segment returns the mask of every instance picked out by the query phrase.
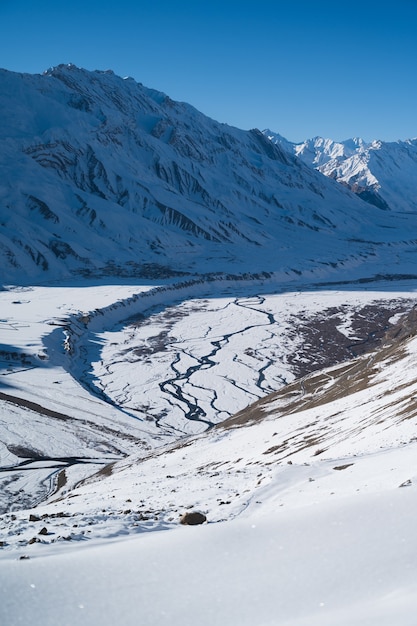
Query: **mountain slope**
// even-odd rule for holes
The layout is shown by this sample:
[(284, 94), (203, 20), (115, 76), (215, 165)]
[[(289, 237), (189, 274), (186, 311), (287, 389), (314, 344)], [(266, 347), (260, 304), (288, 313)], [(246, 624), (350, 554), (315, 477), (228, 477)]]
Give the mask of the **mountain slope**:
[[(0, 135), (2, 179), (0, 186), (0, 250), (3, 282), (43, 280), (76, 274), (149, 275), (188, 272), (263, 271), (297, 275), (308, 266), (310, 271), (358, 266), (378, 254), (378, 244), (408, 246), (411, 216), (393, 225), (382, 213), (357, 199), (355, 195), (319, 175), (281, 147), (273, 145), (257, 130), (246, 132), (212, 121), (187, 104), (173, 102), (166, 95), (109, 72), (89, 72), (70, 65), (54, 67), (41, 75), (24, 75), (0, 71), (0, 104), (2, 112)], [(360, 241), (363, 232), (373, 229), (372, 243)]]

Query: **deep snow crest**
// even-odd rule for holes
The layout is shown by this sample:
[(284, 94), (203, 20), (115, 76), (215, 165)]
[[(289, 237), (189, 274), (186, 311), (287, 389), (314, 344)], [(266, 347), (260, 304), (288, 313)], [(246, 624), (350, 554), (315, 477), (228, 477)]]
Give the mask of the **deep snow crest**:
[(226, 622), (233, 624), (271, 626), (278, 623), (284, 626), (349, 626), (353, 623), (369, 626), (414, 625), (416, 600), (415, 566), (416, 538), (411, 528), (410, 514), (415, 506), (415, 490), (411, 489), (389, 489), (384, 493), (357, 495), (342, 501), (336, 496), (329, 496), (323, 505), (294, 509), (283, 507), (264, 511), (264, 515), (196, 528), (179, 528), (174, 531), (141, 536), (127, 540), (103, 543), (81, 550), (57, 549), (54, 558), (39, 551), (36, 557), (21, 561), (8, 561), (0, 557), (0, 565), (7, 574), (2, 583), (4, 599), (0, 607), (0, 615), (11, 626), (29, 622), (36, 626), (48, 626), (77, 624), (111, 626), (120, 620), (125, 625), (163, 626), (167, 624), (193, 626), (197, 615), (202, 626), (221, 626)]

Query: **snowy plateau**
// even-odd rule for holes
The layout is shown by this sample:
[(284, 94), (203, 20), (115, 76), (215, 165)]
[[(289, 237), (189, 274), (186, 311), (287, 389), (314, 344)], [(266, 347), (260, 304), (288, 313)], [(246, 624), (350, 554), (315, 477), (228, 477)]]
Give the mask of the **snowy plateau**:
[[(189, 105), (109, 71), (90, 71), (62, 64), (36, 76), (0, 70), (0, 523), (0, 624), (7, 626), (190, 625), (215, 626), (415, 626), (417, 605), (417, 208), (417, 139), (388, 143), (355, 139), (339, 143), (319, 137), (296, 145), (270, 131), (245, 131), (211, 120)], [(199, 512), (202, 525), (181, 523)]]

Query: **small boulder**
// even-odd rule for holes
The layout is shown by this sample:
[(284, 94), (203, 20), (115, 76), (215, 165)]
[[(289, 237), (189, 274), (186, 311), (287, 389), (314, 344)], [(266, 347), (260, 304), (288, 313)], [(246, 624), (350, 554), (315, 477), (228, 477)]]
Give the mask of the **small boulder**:
[(203, 524), (207, 520), (206, 516), (202, 513), (197, 511), (191, 511), (183, 514), (180, 519), (180, 523), (183, 525), (196, 525)]

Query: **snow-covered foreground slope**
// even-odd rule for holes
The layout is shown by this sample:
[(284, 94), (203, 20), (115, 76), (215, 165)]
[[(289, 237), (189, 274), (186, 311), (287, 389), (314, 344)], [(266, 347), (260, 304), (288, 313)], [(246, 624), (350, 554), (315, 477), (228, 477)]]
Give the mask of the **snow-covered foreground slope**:
[(417, 600), (416, 561), (417, 542), (414, 521), (416, 502), (415, 489), (392, 489), (380, 493), (342, 498), (329, 495), (324, 503), (296, 509), (269, 510), (255, 516), (226, 523), (194, 528), (188, 527), (106, 544), (99, 544), (74, 551), (60, 550), (54, 555), (40, 554), (28, 561), (0, 561), (2, 597), (0, 614), (10, 626), (25, 623), (46, 626), (94, 625), (109, 626), (113, 624), (159, 626), (170, 624), (222, 626), (226, 623), (248, 626), (350, 626), (355, 623), (364, 626), (414, 626)]
[[(203, 284), (200, 279), (186, 284), (92, 286), (17, 288), (2, 292), (1, 450), (3, 513), (1, 517), (0, 586), (4, 598), (0, 606), (0, 621), (11, 626), (29, 622), (35, 624), (180, 624), (282, 624), (290, 626), (413, 624), (417, 605), (415, 517), (417, 509), (417, 427), (416, 395), (415, 282), (378, 282), (319, 290), (274, 292), (272, 284), (232, 282)], [(179, 517), (188, 510), (202, 510), (209, 523), (197, 527), (179, 526)], [(200, 408), (211, 422), (243, 410), (207, 431), (206, 424), (187, 415), (190, 403)], [(160, 387), (146, 373), (146, 360)], [(317, 371), (297, 379), (304, 368)], [(274, 384), (279, 391), (266, 396)]]

